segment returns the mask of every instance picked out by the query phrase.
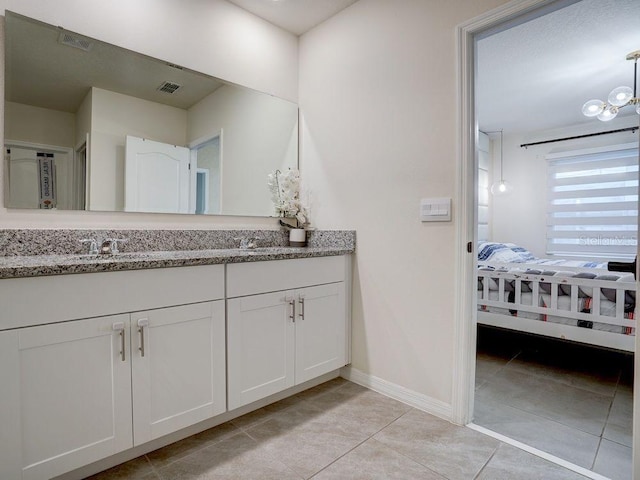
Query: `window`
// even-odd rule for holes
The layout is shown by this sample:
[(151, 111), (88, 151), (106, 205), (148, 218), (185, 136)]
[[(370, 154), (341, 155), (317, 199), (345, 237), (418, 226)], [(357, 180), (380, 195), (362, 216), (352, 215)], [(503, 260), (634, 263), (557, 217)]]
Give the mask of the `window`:
[(489, 232), (490, 228), (489, 219), (489, 196), (490, 182), (489, 178), (490, 148), (490, 140), (487, 134), (480, 132), (479, 135), (478, 161), (478, 210), (477, 214), (478, 222), (478, 241), (488, 241), (490, 236)]
[(552, 255), (618, 258), (634, 258), (637, 247), (638, 198), (638, 148), (634, 143), (617, 146), (556, 154), (547, 156), (548, 164), (547, 253)]

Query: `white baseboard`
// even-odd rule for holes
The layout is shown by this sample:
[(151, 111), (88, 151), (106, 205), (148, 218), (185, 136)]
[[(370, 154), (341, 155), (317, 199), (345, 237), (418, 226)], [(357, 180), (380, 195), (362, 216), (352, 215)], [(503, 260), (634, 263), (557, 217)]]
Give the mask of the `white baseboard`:
[(414, 391), (380, 378), (368, 374), (349, 366), (341, 369), (340, 376), (348, 380), (411, 406), (425, 412), (452, 422), (453, 414), (452, 405)]

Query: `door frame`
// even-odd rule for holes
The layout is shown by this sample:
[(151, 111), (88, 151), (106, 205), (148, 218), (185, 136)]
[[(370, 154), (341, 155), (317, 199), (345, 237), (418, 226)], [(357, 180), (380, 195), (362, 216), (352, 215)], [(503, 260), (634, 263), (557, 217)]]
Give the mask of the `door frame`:
[[(454, 319), (454, 347), (451, 420), (462, 425), (470, 423), (473, 415), (474, 395), (477, 316), (475, 308), (475, 270), (477, 262), (473, 253), (466, 252), (468, 243), (476, 244), (477, 231), (476, 227), (477, 165), (476, 150), (478, 125), (475, 113), (475, 37), (490, 30), (503, 29), (547, 13), (547, 8), (556, 9), (575, 2), (575, 0), (514, 0), (458, 26), (456, 30), (458, 108), (457, 113), (457, 137), (455, 198), (459, 207), (455, 225), (456, 232), (455, 279), (456, 288)], [(640, 410), (640, 381), (634, 381), (633, 460), (634, 478), (640, 478), (640, 455), (636, 454), (636, 434), (640, 434), (640, 415), (635, 414)], [(635, 378), (640, 378), (640, 359), (635, 355)], [(636, 352), (640, 352), (640, 335), (636, 335)]]

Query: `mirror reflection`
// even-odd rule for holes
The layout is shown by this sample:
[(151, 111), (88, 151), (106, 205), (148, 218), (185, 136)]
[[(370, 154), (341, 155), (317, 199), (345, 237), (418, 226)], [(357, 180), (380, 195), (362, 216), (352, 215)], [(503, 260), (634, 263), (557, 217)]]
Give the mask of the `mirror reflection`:
[(6, 11), (5, 132), (6, 171), (5, 204), (8, 208), (56, 209), (268, 216), (273, 214), (266, 178), (271, 171), (298, 167), (298, 109), (293, 103), (226, 82)]

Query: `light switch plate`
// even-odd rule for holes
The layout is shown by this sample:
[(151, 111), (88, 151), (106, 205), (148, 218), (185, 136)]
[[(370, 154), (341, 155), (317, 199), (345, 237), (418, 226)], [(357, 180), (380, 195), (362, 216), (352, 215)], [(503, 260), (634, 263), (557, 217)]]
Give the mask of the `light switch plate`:
[(446, 197), (444, 198), (430, 198), (422, 199), (420, 203), (420, 218), (422, 222), (447, 221), (451, 221), (451, 198)]

